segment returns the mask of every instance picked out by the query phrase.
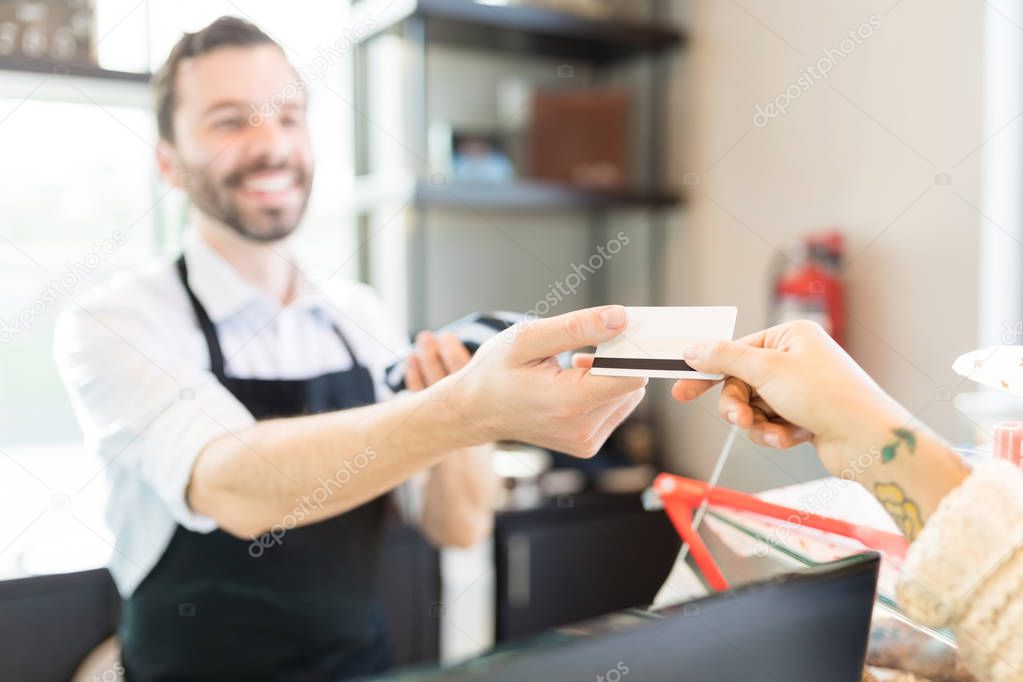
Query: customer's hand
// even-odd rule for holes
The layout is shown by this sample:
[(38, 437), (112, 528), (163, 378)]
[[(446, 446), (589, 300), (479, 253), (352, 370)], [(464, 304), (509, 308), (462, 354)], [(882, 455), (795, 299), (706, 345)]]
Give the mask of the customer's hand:
[(494, 440), (517, 440), (582, 457), (593, 456), (612, 432), (633, 410), (645, 394), (646, 379), (593, 376), (584, 368), (562, 368), (555, 357), (560, 353), (596, 345), (621, 333), (627, 325), (627, 312), (621, 305), (581, 310), (550, 318), (521, 323), (492, 338), (479, 349), (469, 364), (442, 382), (450, 389), (451, 405)]
[(406, 387), (412, 391), (419, 391), (434, 384), (468, 364), (471, 359), (471, 354), (455, 335), (449, 332), (437, 335), (427, 329), (417, 334), (415, 341), (415, 349), (406, 360), (407, 364), (405, 379)]
[[(755, 443), (784, 448), (812, 439), (826, 468), (837, 476), (854, 453), (846, 451), (857, 432), (874, 423), (897, 422), (908, 418), (906, 412), (873, 381), (818, 324), (806, 320), (776, 326), (736, 341), (722, 341), (685, 349), (686, 362), (697, 370), (727, 375), (719, 403), (719, 412), (723, 418), (747, 431)], [(673, 386), (672, 395), (681, 402), (689, 402), (718, 382), (681, 379)]]

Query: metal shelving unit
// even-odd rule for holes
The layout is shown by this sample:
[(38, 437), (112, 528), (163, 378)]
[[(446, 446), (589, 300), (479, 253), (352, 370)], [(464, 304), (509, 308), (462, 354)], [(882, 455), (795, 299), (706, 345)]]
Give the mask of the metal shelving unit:
[[(667, 9), (663, 0), (654, 0), (650, 16), (644, 20), (588, 17), (536, 6), (479, 2), (472, 0), (364, 0), (352, 3), (351, 25), (373, 27), (362, 35), (354, 53), (356, 110), (361, 110), (371, 87), (379, 86), (368, 77), (367, 45), (382, 35), (400, 35), (404, 45), (403, 93), (410, 103), (405, 122), (407, 167), (382, 179), (367, 172), (366, 123), (355, 120), (356, 188), (373, 188), (372, 196), (382, 196), (381, 189), (408, 202), (407, 282), (408, 327), (413, 330), (426, 327), (429, 281), (427, 255), (427, 213), (433, 209), (527, 212), (538, 220), (546, 213), (573, 211), (588, 216), (591, 242), (596, 246), (607, 231), (606, 211), (622, 209), (649, 209), (649, 305), (662, 303), (665, 218), (662, 211), (681, 205), (681, 195), (664, 184), (663, 157), (650, 151), (646, 182), (640, 187), (610, 191), (590, 189), (523, 178), (509, 183), (491, 184), (450, 181), (435, 183), (427, 166), (430, 86), (427, 66), (432, 45), (502, 51), (522, 57), (550, 57), (571, 59), (593, 67), (593, 85), (602, 83), (605, 69), (636, 60), (645, 60), (651, 83), (664, 82), (667, 51), (685, 44), (685, 34), (662, 21)], [(665, 88), (651, 87), (646, 91), (649, 136), (641, 142), (652, 150), (662, 149), (667, 121)], [(361, 243), (367, 242), (366, 217), (376, 202), (357, 197), (355, 211), (360, 215)], [(362, 278), (369, 279), (369, 259), (364, 256), (360, 266)], [(407, 183), (389, 180), (406, 173)]]
[(96, 79), (145, 83), (150, 80), (152, 74), (141, 72), (132, 72), (111, 70), (91, 65), (62, 63), (45, 59), (32, 59), (9, 56), (0, 56), (0, 70), (9, 71), (48, 74), (57, 77), (80, 77)]
[(538, 6), (477, 2), (469, 0), (409, 0), (394, 2), (387, 0), (363, 0), (353, 6), (353, 25), (366, 25), (365, 18), (374, 17), (375, 28), (364, 39), (370, 39), (407, 21), (424, 22), (428, 41), (466, 47), (477, 47), (540, 55), (568, 57), (604, 64), (678, 45), (685, 39), (681, 32), (652, 21), (640, 21), (618, 18), (602, 19), (562, 12)]
[(462, 182), (440, 187), (425, 183), (418, 183), (415, 190), (415, 203), (418, 208), (471, 206), (495, 210), (538, 212), (586, 209), (608, 209), (638, 207), (671, 207), (679, 204), (679, 196), (668, 191), (626, 189), (609, 191), (581, 188), (563, 184), (529, 180), (521, 180), (507, 185), (495, 183), (472, 183)]

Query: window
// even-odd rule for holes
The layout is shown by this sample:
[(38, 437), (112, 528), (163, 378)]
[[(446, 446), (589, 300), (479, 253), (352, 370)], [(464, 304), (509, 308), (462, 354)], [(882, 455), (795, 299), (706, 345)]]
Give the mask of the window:
[[(103, 564), (111, 550), (111, 537), (103, 519), (106, 484), (101, 462), (87, 453), (53, 361), (53, 330), (58, 311), (117, 271), (151, 257), (176, 252), (187, 217), (186, 201), (160, 181), (154, 163), (156, 129), (147, 84), (0, 71), (0, 145), (7, 163), (0, 165), (0, 265), (0, 280), (5, 294), (0, 300), (0, 468), (5, 494), (0, 497), (0, 579), (32, 574), (78, 570)], [(96, 59), (106, 70), (154, 71), (183, 30), (194, 30), (225, 13), (256, 22), (282, 43), (296, 67), (308, 66), (338, 40), (345, 2), (299, 11), (282, 3), (197, 0), (154, 2), (96, 0)], [(336, 53), (323, 68), (310, 71), (310, 119), (317, 162), (316, 184), (298, 246), (329, 257), (335, 268), (345, 262), (343, 273), (353, 277), (357, 263), (354, 230), (345, 228), (347, 195), (343, 180), (349, 157), (342, 147), (346, 128), (347, 90), (342, 53)]]
[[(100, 86), (50, 76), (6, 76), (0, 104), (0, 146), (9, 162), (0, 166), (0, 184), (11, 191), (0, 192), (0, 215), (4, 216), (0, 249), (0, 277), (5, 295), (0, 302), (0, 415), (4, 422), (0, 437), (0, 474), (5, 482), (5, 495), (0, 496), (0, 513), (6, 521), (0, 531), (0, 576), (78, 567), (62, 561), (98, 563), (105, 557), (104, 528), (101, 518), (105, 479), (98, 475), (100, 462), (84, 454), (78, 429), (53, 362), (52, 345), (54, 324), (58, 311), (111, 274), (113, 270), (151, 256), (160, 248), (160, 210), (151, 143), (155, 126), (144, 102), (145, 85)], [(37, 537), (47, 537), (47, 543), (34, 543)], [(27, 87), (31, 96), (16, 96)]]

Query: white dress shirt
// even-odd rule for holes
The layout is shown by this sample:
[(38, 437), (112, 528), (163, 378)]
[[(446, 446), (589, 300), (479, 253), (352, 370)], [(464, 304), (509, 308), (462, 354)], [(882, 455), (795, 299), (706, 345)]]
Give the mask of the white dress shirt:
[[(120, 273), (63, 312), (58, 319), (55, 344), (57, 363), (89, 448), (104, 460), (110, 485), (107, 519), (116, 539), (109, 567), (122, 595), (130, 595), (159, 560), (178, 524), (196, 532), (210, 532), (218, 526), (213, 519), (192, 511), (187, 504), (186, 491), (194, 461), (204, 446), (215, 438), (239, 432), (254, 423), (253, 415), (211, 374), (207, 347), (172, 259), (164, 258), (132, 271)], [(225, 360), (225, 374), (237, 378), (300, 379), (349, 368), (352, 360), (331, 324), (338, 324), (359, 360), (374, 376), (378, 401), (393, 395), (383, 382), (384, 370), (408, 352), (408, 336), (385, 312), (376, 293), (366, 285), (334, 278), (324, 281), (300, 276), (297, 298), (285, 308), (242, 279), (237, 271), (190, 231), (184, 248), (190, 286), (214, 322)]]

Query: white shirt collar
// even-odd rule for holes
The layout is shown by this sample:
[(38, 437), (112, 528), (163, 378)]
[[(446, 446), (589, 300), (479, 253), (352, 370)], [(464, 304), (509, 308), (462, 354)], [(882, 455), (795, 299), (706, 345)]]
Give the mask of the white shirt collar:
[[(258, 305), (274, 314), (283, 309), (279, 302), (245, 280), (234, 267), (211, 248), (191, 227), (185, 232), (183, 248), (188, 268), (188, 283), (214, 323), (220, 322), (252, 305)], [(324, 299), (323, 288), (318, 281), (308, 277), (302, 263), (298, 261), (296, 277), (296, 297), (286, 307), (297, 310), (319, 309), (329, 314), (330, 307)]]

